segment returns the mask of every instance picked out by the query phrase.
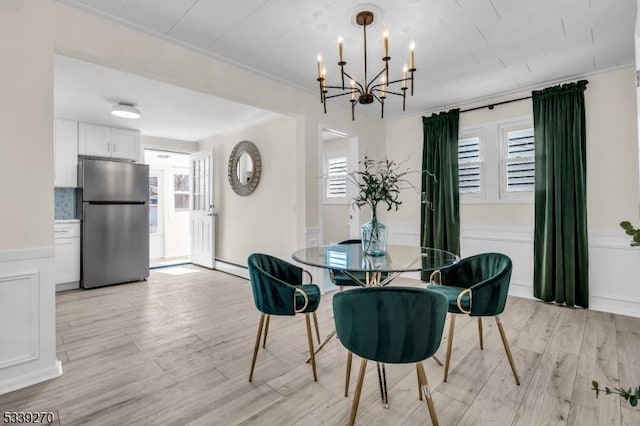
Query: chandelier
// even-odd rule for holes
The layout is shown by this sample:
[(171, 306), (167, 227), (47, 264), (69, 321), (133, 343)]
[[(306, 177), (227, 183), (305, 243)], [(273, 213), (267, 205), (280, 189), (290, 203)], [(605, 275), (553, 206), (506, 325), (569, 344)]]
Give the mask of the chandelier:
[[(415, 68), (415, 45), (412, 41), (409, 47), (409, 64), (403, 66), (402, 78), (394, 80), (389, 80), (389, 62), (391, 58), (389, 52), (388, 32), (385, 28), (383, 33), (384, 47), (383, 67), (372, 80), (368, 80), (367, 67), (367, 27), (374, 22), (374, 14), (370, 11), (361, 11), (356, 15), (355, 22), (363, 27), (364, 41), (364, 82), (358, 81), (345, 72), (345, 65), (343, 39), (339, 38), (338, 43), (339, 63), (341, 78), (341, 85), (329, 85), (326, 81), (326, 70), (322, 65), (322, 58), (319, 54), (317, 59), (318, 75), (318, 80), (320, 88), (320, 96), (325, 115), (327, 111), (327, 99), (350, 95), (350, 99), (353, 122), (355, 118), (355, 107), (357, 102), (364, 105), (379, 102), (381, 106), (381, 118), (384, 118), (384, 104), (388, 94), (402, 97), (403, 112), (405, 111), (406, 101), (407, 83), (410, 82), (411, 96), (413, 96), (413, 84)], [(401, 83), (400, 92), (390, 87)], [(328, 95), (330, 89), (339, 93)], [(345, 76), (349, 81), (349, 85), (345, 85)]]

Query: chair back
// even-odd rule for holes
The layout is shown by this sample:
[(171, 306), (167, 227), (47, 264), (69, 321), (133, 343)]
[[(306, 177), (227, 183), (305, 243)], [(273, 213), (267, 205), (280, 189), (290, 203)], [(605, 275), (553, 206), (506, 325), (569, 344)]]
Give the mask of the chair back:
[(362, 240), (360, 239), (348, 239), (350, 240), (345, 240), (338, 243), (339, 245), (354, 244), (361, 244), (362, 242)]
[(507, 256), (500, 253), (484, 253), (462, 259), (459, 263), (441, 271), (442, 284), (467, 288), (472, 288), (471, 316), (494, 316), (504, 312), (512, 270), (512, 260)]
[(386, 363), (408, 363), (421, 361), (434, 355), (440, 345), (447, 309), (447, 300), (445, 296), (425, 289), (404, 287), (368, 287), (355, 289), (336, 294), (333, 299), (333, 307), (337, 334), (345, 348), (363, 358)]
[(253, 297), (256, 308), (263, 313), (273, 315), (295, 315), (295, 286), (302, 284), (302, 268), (296, 266), (285, 261), (269, 255), (260, 253), (254, 253), (248, 257), (248, 266)]

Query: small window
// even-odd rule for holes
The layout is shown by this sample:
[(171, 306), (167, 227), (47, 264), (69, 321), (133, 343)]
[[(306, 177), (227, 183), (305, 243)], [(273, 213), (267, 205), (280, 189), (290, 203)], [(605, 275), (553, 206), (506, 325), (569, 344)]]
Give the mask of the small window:
[(327, 157), (325, 163), (325, 201), (345, 201), (347, 197), (347, 157), (343, 155), (338, 156)]
[(158, 176), (149, 176), (149, 221), (150, 233), (158, 233)]
[(187, 211), (189, 210), (189, 200), (190, 196), (189, 189), (189, 175), (176, 172), (174, 175), (174, 208), (176, 212)]
[(458, 143), (458, 160), (459, 190), (460, 194), (482, 194), (483, 190), (482, 184), (483, 180), (483, 165), (481, 155), (481, 139), (477, 136), (460, 139)]
[(502, 133), (503, 137), (503, 169), (502, 173), (503, 177), (502, 189), (503, 197), (509, 197), (521, 193), (532, 193), (535, 189), (535, 161), (534, 130), (530, 127), (517, 129), (504, 129)]

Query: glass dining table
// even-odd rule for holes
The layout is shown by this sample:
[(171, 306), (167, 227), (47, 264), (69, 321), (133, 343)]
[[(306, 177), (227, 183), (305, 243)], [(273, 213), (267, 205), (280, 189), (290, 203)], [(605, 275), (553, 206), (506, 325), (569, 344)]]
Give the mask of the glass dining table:
[[(360, 244), (338, 244), (306, 248), (295, 251), (292, 255), (293, 259), (302, 264), (342, 272), (357, 284), (361, 286), (383, 286), (388, 284), (400, 274), (408, 272), (436, 271), (453, 265), (459, 262), (460, 258), (453, 253), (433, 248), (399, 245), (389, 245), (384, 256), (373, 256), (365, 255)], [(388, 398), (386, 390), (386, 374), (382, 364), (382, 372), (378, 371), (380, 381), (381, 397), (384, 405), (388, 408)], [(335, 329), (328, 334), (314, 352), (318, 353), (336, 334)], [(442, 366), (440, 361), (434, 356), (435, 361)]]
[[(300, 263), (316, 267), (341, 271), (355, 282), (361, 286), (384, 285), (389, 283), (400, 274), (404, 272), (434, 271), (448, 267), (458, 262), (460, 258), (452, 252), (431, 248), (400, 245), (389, 245), (384, 256), (369, 256), (364, 254), (361, 244), (335, 244), (301, 249), (293, 253), (292, 258)], [(360, 278), (361, 274), (354, 274), (358, 272), (365, 273), (365, 279)]]

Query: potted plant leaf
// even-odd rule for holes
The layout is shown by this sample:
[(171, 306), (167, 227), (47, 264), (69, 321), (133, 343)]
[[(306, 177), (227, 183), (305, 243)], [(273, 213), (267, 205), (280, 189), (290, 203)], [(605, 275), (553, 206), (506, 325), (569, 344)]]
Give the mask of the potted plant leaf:
[(631, 246), (639, 246), (640, 244), (640, 229), (635, 228), (629, 221), (622, 221), (620, 224), (621, 228), (625, 231), (626, 234), (632, 237)]

